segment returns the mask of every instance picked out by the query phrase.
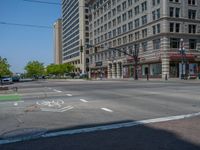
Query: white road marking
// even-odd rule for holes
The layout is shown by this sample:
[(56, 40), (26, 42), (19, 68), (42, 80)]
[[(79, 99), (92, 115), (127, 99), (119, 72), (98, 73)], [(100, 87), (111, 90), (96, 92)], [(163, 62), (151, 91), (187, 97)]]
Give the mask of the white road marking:
[(55, 112), (64, 112), (70, 110), (74, 108), (73, 106), (66, 106), (68, 107), (59, 108), (61, 109), (49, 108), (41, 108), (42, 111)]
[(65, 94), (68, 96), (72, 96), (72, 94)]
[[(124, 123), (115, 124), (111, 125), (105, 125), (93, 127), (91, 127), (79, 129), (68, 130), (55, 132), (47, 133), (37, 137), (38, 138), (45, 138), (61, 136), (66, 135), (70, 135), (84, 133), (94, 132), (99, 131), (103, 131), (107, 130), (123, 128), (130, 127), (147, 124), (154, 123), (164, 122), (183, 119), (199, 116), (200, 116), (200, 112), (196, 113), (193, 113), (184, 115), (174, 116), (165, 117), (152, 119), (143, 120), (139, 121), (135, 121)], [(0, 145), (12, 143), (26, 141), (34, 139), (37, 139), (33, 136), (34, 137), (29, 137), (29, 135), (26, 139), (25, 137), (19, 138), (14, 138), (10, 140), (0, 140)]]
[(60, 93), (63, 92), (55, 89), (52, 91)]
[(79, 100), (85, 103), (89, 102), (88, 101), (84, 99), (81, 99)]
[(103, 110), (109, 112), (114, 112), (110, 109), (106, 108), (100, 108)]
[(18, 106), (18, 103), (16, 102), (15, 101), (14, 106)]

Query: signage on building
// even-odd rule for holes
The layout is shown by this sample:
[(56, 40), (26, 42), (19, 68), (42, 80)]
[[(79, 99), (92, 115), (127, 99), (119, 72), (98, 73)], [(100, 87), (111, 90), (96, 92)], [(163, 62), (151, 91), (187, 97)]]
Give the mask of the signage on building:
[(102, 62), (96, 62), (96, 66), (102, 66)]
[(182, 57), (188, 59), (194, 59), (195, 57), (195, 55), (193, 54), (187, 54), (183, 55), (175, 53), (174, 54), (170, 54), (170, 58), (173, 59), (181, 59)]

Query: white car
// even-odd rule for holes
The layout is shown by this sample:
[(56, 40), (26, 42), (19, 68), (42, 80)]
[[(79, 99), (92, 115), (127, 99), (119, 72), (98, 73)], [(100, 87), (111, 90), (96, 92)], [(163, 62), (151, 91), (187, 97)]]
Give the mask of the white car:
[(2, 77), (0, 82), (2, 83), (0, 84), (12, 84), (13, 82), (11, 77)]

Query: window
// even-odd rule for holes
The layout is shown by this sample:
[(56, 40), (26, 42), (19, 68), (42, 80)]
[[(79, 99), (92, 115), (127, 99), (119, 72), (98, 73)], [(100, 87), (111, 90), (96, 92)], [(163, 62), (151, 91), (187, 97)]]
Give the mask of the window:
[(155, 39), (157, 40), (153, 40), (153, 49), (160, 49), (160, 39)]
[(143, 38), (147, 37), (147, 29), (143, 29), (142, 32), (142, 36)]
[(156, 20), (156, 12), (154, 11), (152, 11), (152, 19), (155, 20)]
[(146, 41), (142, 43), (142, 49), (143, 51), (147, 51), (147, 41)]
[(178, 38), (170, 38), (170, 48), (177, 48), (178, 49), (180, 45), (180, 39)]
[(191, 19), (196, 19), (196, 10), (193, 10), (189, 9), (188, 12), (188, 18)]
[(138, 15), (139, 13), (139, 6), (136, 6), (135, 9), (135, 15)]
[(109, 11), (108, 14), (108, 19), (112, 18), (111, 17), (111, 11)]
[(139, 40), (140, 36), (140, 32), (138, 31), (139, 32), (135, 32), (135, 40)]
[(132, 4), (132, 0), (128, 0), (128, 6), (131, 6)]
[(123, 44), (126, 44), (127, 42), (127, 37), (125, 35), (123, 38)]
[(123, 32), (123, 33), (127, 31), (127, 27), (126, 24), (122, 26)]
[(117, 26), (116, 25), (116, 19), (114, 19), (112, 20), (113, 24), (113, 27)]
[(146, 1), (141, 4), (142, 6), (142, 12), (146, 11), (147, 9), (147, 2)]
[(121, 5), (118, 5), (117, 8), (117, 12), (120, 13), (121, 11)]
[(121, 45), (121, 38), (118, 38), (118, 45)]
[(133, 16), (133, 14), (132, 9), (128, 11), (128, 17), (130, 20)]
[(132, 21), (128, 23), (128, 30), (132, 30), (133, 28), (133, 22)]
[(117, 30), (119, 36), (121, 33), (121, 27), (118, 27)]
[(160, 24), (157, 24), (157, 33), (160, 33)]
[(126, 9), (126, 1), (122, 3), (122, 7), (123, 11)]
[(117, 36), (116, 35), (116, 29), (115, 29), (111, 32), (113, 32), (113, 37)]
[(133, 40), (133, 34), (129, 34), (128, 36), (129, 38), (129, 42), (132, 42)]
[(176, 32), (180, 32), (180, 24), (178, 23), (176, 23), (176, 28), (175, 26)]
[(160, 17), (160, 9), (158, 9), (156, 10), (157, 14), (157, 19), (161, 18)]
[(122, 14), (122, 20), (125, 21), (126, 21), (126, 13)]
[(176, 8), (175, 11), (175, 17), (178, 18), (180, 17), (180, 8)]
[(153, 34), (156, 34), (156, 26), (152, 26)]
[(196, 25), (190, 25), (192, 24), (188, 25), (188, 29), (189, 31), (187, 32), (192, 33), (196, 33)]
[(172, 7), (169, 8), (169, 13), (170, 17), (173, 17), (174, 15), (174, 8)]
[(112, 15), (115, 16), (116, 14), (116, 9), (114, 9), (116, 8), (112, 9)]
[(170, 32), (174, 32), (174, 23), (170, 23)]
[(117, 21), (119, 25), (121, 22), (121, 15), (117, 17)]
[(195, 39), (189, 39), (189, 49), (196, 49), (197, 40)]
[(196, 0), (188, 0), (188, 4), (191, 5), (195, 5), (196, 4)]
[(135, 28), (138, 28), (140, 26), (139, 22), (139, 18), (135, 20)]
[(148, 24), (147, 23), (147, 15), (143, 16), (142, 17), (142, 25)]

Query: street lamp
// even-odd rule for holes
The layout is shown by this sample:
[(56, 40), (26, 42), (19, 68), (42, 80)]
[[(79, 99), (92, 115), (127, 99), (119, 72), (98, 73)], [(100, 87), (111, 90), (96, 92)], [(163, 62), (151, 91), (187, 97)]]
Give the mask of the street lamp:
[(180, 48), (181, 58), (181, 79), (184, 79), (184, 74), (183, 70), (184, 66), (184, 57), (185, 51), (184, 53), (184, 49), (183, 45), (184, 47), (183, 42), (184, 41), (181, 37), (180, 43), (181, 49)]
[(135, 78), (134, 76), (135, 80), (138, 80), (138, 75), (137, 71), (138, 63), (138, 58), (139, 48), (138, 44), (135, 44), (134, 47), (133, 55), (134, 61), (134, 66)]

